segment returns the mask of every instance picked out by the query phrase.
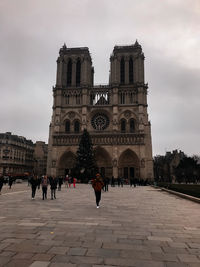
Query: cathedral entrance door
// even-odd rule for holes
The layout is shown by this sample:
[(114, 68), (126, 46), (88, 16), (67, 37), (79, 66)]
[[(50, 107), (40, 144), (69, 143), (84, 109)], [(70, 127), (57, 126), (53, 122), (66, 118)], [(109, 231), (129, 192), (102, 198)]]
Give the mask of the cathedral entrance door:
[(70, 152), (66, 152), (61, 156), (59, 161), (58, 162), (58, 166), (57, 173), (56, 175), (60, 176), (64, 176), (68, 174), (70, 174), (70, 173), (74, 166), (75, 162), (75, 156), (72, 152), (68, 151)]
[(132, 150), (128, 149), (125, 151), (120, 155), (118, 167), (118, 173), (119, 177), (122, 177), (126, 179), (135, 178), (137, 175), (139, 178), (139, 160), (136, 154)]
[(124, 172), (122, 173), (124, 173), (123, 177), (126, 179), (134, 178), (135, 175), (133, 174), (135, 173), (134, 170), (135, 172), (134, 167), (124, 167)]
[(107, 177), (111, 178), (112, 176), (112, 166), (111, 159), (108, 153), (105, 149), (101, 147), (97, 147), (95, 150), (95, 155), (96, 161), (98, 168), (99, 171), (102, 176), (103, 177)]

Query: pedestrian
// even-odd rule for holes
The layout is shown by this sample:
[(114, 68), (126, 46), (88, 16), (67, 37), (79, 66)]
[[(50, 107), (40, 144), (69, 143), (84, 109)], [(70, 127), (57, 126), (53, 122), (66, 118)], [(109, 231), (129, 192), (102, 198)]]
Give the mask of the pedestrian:
[(51, 193), (51, 197), (52, 201), (54, 199), (56, 199), (56, 195), (57, 183), (57, 178), (54, 176), (50, 178), (50, 183)]
[(45, 174), (45, 176), (43, 176), (41, 180), (42, 190), (42, 196), (43, 200), (46, 199), (47, 199), (47, 192), (48, 186), (49, 180), (48, 182), (48, 178)]
[(101, 192), (102, 188), (104, 185), (101, 177), (99, 173), (97, 174), (96, 175), (96, 179), (95, 177), (92, 181), (92, 186), (94, 190), (96, 199), (96, 203), (98, 209), (99, 208), (99, 204), (101, 199)]
[(119, 177), (117, 178), (118, 188), (120, 186), (121, 182), (121, 178)]
[(4, 183), (4, 178), (1, 174), (0, 179), (0, 193), (1, 195), (1, 191)]
[(69, 187), (70, 189), (72, 182), (73, 184), (73, 179), (70, 175), (69, 180)]
[(115, 187), (115, 179), (112, 175), (111, 182), (111, 187)]
[(35, 174), (34, 176), (32, 176), (30, 180), (32, 191), (32, 201), (35, 197), (36, 191), (36, 189), (38, 185), (38, 178)]
[(123, 187), (124, 182), (124, 178), (122, 178), (124, 177), (120, 178), (121, 187)]
[(9, 189), (11, 189), (13, 182), (13, 177), (11, 176), (9, 176), (8, 185), (9, 185)]
[(104, 185), (105, 191), (105, 192), (108, 191), (109, 179), (109, 177), (107, 177), (106, 176)]
[(73, 186), (75, 189), (77, 179), (74, 177), (73, 180)]
[(60, 175), (59, 177), (58, 180), (59, 188), (58, 186), (58, 191), (61, 191), (61, 188), (63, 183), (63, 179)]
[(69, 188), (69, 177), (70, 176), (66, 175), (65, 180), (65, 187)]

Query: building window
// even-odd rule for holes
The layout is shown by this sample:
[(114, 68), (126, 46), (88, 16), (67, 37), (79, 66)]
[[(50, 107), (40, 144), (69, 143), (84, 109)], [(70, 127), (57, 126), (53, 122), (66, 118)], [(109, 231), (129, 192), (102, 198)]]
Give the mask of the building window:
[(70, 121), (68, 119), (65, 123), (65, 132), (70, 132)]
[(125, 82), (125, 62), (123, 57), (120, 62), (120, 81), (123, 85)]
[(79, 121), (75, 121), (74, 124), (74, 131), (75, 133), (79, 133), (80, 131), (80, 125)]
[(76, 64), (76, 86), (80, 86), (81, 76), (81, 62), (79, 58)]
[(67, 65), (67, 85), (69, 85), (70, 86), (72, 82), (72, 61), (70, 58)]
[(132, 132), (132, 134), (135, 130), (135, 123), (134, 119), (130, 119), (130, 132)]
[(133, 62), (132, 58), (130, 58), (129, 63), (129, 83), (133, 83)]
[(70, 96), (68, 95), (66, 95), (66, 104), (69, 104), (70, 98)]
[(125, 92), (121, 92), (120, 95), (120, 104), (125, 104)]
[(127, 120), (123, 119), (121, 121), (121, 132), (126, 132), (126, 121)]
[(81, 104), (81, 95), (77, 94), (76, 93), (75, 98), (76, 104), (79, 105)]

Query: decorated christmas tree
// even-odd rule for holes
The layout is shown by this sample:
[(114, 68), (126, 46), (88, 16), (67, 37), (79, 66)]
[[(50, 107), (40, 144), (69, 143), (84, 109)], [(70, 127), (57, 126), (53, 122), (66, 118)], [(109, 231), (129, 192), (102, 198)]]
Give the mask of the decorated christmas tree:
[(87, 130), (85, 128), (81, 137), (78, 150), (77, 149), (76, 165), (74, 170), (74, 174), (82, 181), (80, 182), (87, 182), (94, 177), (97, 171), (96, 161), (94, 155), (93, 147), (90, 136)]

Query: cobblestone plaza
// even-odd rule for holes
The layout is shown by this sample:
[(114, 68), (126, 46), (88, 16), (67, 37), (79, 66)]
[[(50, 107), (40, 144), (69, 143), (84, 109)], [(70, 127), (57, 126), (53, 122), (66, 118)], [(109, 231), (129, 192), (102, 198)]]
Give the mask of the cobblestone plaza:
[(77, 184), (77, 188), (63, 188), (57, 194), (57, 200), (50, 200), (50, 192), (48, 192), (48, 199), (43, 202), (41, 189), (37, 192), (35, 200), (31, 200), (31, 190), (26, 183), (15, 184), (10, 191), (4, 185), (0, 199), (0, 266), (12, 266), (51, 267), (55, 266), (78, 267), (123, 266), (182, 267), (188, 266), (195, 267), (200, 266), (200, 213), (199, 204), (186, 200), (151, 187), (144, 187), (130, 188), (129, 186), (109, 188), (109, 192), (103, 193), (100, 209), (96, 209), (94, 193), (90, 185)]

